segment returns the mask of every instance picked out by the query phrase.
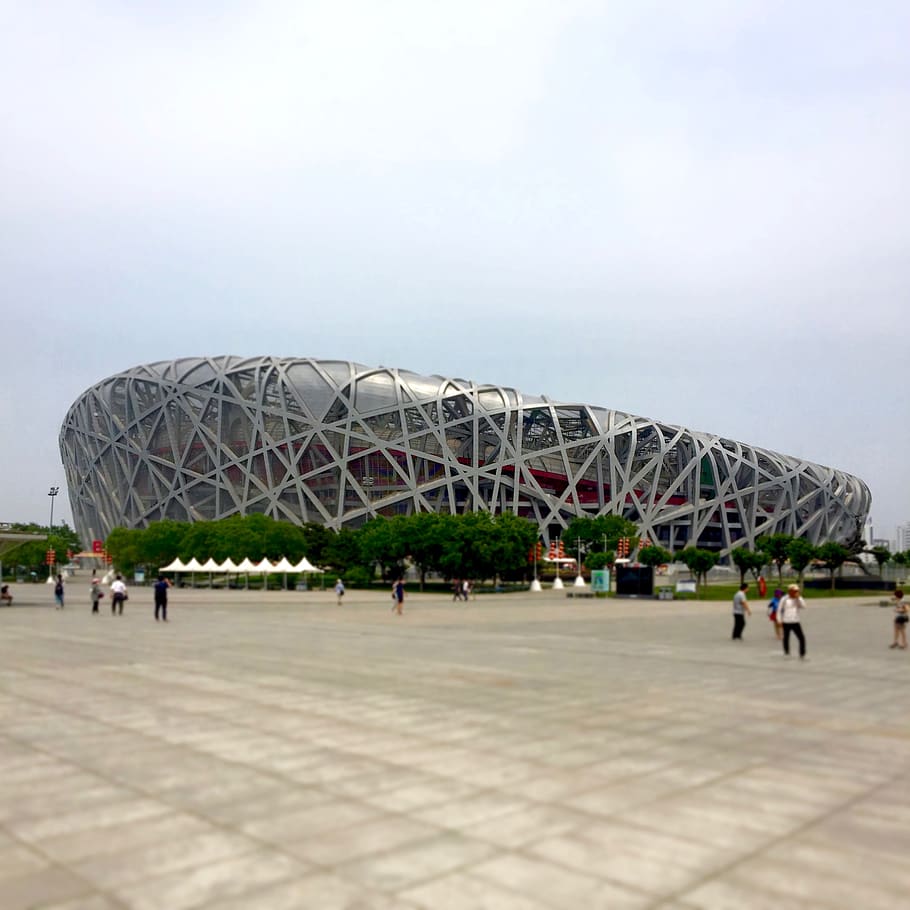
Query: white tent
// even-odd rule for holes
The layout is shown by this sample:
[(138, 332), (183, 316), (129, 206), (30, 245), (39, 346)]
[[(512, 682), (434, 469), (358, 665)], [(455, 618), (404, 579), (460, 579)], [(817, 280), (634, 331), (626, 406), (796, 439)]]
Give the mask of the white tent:
[(178, 572), (187, 570), (184, 564), (178, 557), (174, 559), (171, 563), (164, 567), (160, 567), (159, 571), (165, 571)]
[(235, 573), (239, 571), (239, 567), (238, 567), (229, 556), (220, 566), (218, 570), (222, 572)]
[(306, 572), (323, 574), (324, 571), (314, 566), (304, 557), (296, 564), (292, 567), (291, 571), (302, 573)]
[(210, 557), (206, 562), (201, 565), (201, 571), (214, 572), (219, 572), (224, 570), (221, 567), (214, 559)]
[(238, 572), (246, 573), (258, 571), (256, 565), (248, 558), (244, 558), (239, 565), (235, 566)]
[(276, 570), (274, 566), (267, 558), (263, 558), (259, 563), (255, 565), (252, 571), (262, 574), (270, 574)]
[(189, 562), (185, 564), (183, 571), (193, 572), (206, 571), (203, 567), (194, 556)]
[(286, 557), (282, 557), (273, 567), (273, 571), (285, 573), (299, 571), (294, 565), (290, 563)]

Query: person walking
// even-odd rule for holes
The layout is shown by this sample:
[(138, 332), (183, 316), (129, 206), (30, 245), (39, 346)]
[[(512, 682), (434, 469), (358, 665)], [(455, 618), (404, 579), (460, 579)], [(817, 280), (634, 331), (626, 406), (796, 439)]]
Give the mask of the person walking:
[(338, 606), (342, 606), (343, 598), (345, 591), (345, 587), (342, 579), (338, 578), (335, 585), (336, 603)]
[(798, 585), (793, 584), (788, 587), (787, 595), (781, 599), (778, 611), (783, 627), (783, 652), (785, 657), (790, 657), (790, 636), (792, 632), (799, 642), (800, 659), (806, 659), (806, 641), (800, 620), (800, 611), (805, 608), (805, 601), (801, 595)]
[(399, 578), (394, 587), (395, 609), (398, 615), (403, 614), (403, 604), (405, 596), (405, 583), (403, 578)]
[(91, 582), (90, 595), (92, 607), (91, 613), (95, 614), (99, 613), (99, 604), (104, 595), (101, 586), (99, 578), (93, 577)]
[(122, 575), (118, 573), (110, 588), (112, 597), (111, 606), (112, 604), (112, 615), (116, 615), (119, 608), (119, 615), (123, 615), (123, 604), (128, 598), (127, 588), (122, 578)]
[(747, 582), (743, 582), (740, 586), (733, 599), (733, 612), (734, 624), (732, 634), (732, 640), (737, 641), (742, 641), (743, 632), (746, 624), (746, 615), (751, 615), (751, 610), (745, 593), (749, 586)]
[(782, 626), (779, 616), (779, 610), (780, 600), (783, 595), (783, 591), (779, 588), (774, 590), (774, 593), (768, 605), (768, 615), (769, 619), (774, 625), (775, 634), (778, 641), (782, 640)]
[(896, 648), (907, 649), (907, 624), (910, 617), (910, 608), (903, 598), (904, 594), (903, 589), (897, 588), (894, 592), (895, 601), (894, 604), (894, 640), (890, 647), (892, 649)]
[(58, 574), (56, 577), (56, 581), (54, 591), (56, 605), (55, 609), (64, 609), (64, 583), (62, 575)]
[(156, 582), (153, 587), (154, 591), (154, 608), (155, 620), (159, 622), (159, 615), (164, 622), (168, 622), (167, 615), (168, 589), (171, 585), (170, 581), (162, 575), (159, 575)]

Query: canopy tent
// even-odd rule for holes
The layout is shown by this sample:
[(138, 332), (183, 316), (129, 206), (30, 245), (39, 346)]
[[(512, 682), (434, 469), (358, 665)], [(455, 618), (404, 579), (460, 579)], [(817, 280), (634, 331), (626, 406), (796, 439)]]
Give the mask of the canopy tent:
[(201, 571), (214, 572), (220, 572), (224, 570), (221, 567), (213, 558), (209, 557), (207, 561), (201, 565)]
[(262, 574), (270, 574), (276, 570), (274, 566), (268, 559), (264, 558), (259, 563), (255, 564), (253, 571), (254, 572)]
[(193, 573), (202, 571), (206, 571), (203, 567), (194, 556), (189, 562), (185, 564), (183, 571), (187, 571)]
[(285, 573), (299, 571), (290, 563), (286, 557), (282, 557), (273, 567), (273, 571)]
[(229, 556), (220, 566), (219, 570), (223, 572), (234, 573), (240, 571), (238, 567)]
[(186, 567), (179, 557), (173, 560), (170, 564), (160, 567), (159, 571), (163, 572), (167, 571), (176, 572), (186, 571)]
[(241, 563), (236, 566), (236, 570), (243, 573), (256, 572), (256, 564), (255, 564), (247, 557), (242, 560)]
[(304, 557), (289, 570), (300, 573), (309, 572), (322, 574), (324, 570), (322, 570), (314, 566)]

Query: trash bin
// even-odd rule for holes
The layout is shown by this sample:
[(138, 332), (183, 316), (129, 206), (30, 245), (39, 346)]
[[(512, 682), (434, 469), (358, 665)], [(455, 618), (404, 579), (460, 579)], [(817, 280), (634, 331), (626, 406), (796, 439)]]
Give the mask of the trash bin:
[(673, 591), (672, 587), (660, 587), (658, 590), (658, 599), (662, 601), (673, 601)]

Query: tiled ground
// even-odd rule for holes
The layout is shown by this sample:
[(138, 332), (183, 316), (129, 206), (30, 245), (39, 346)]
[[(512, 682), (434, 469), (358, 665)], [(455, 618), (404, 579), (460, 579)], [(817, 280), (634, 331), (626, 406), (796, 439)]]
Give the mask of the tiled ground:
[(146, 592), (134, 591), (123, 618), (89, 614), (84, 579), (75, 578), (63, 613), (46, 606), (53, 596), (42, 586), (18, 588), (16, 608), (0, 610), (0, 909), (148, 908), (457, 910), (807, 908), (896, 908), (910, 906), (910, 730), (907, 704), (910, 652), (888, 650), (891, 614), (866, 601), (812, 602), (806, 621), (811, 661), (783, 660), (764, 617), (752, 619), (743, 644), (732, 644), (727, 605), (570, 601), (550, 593), (482, 597), (468, 605), (413, 595), (402, 618), (392, 615), (385, 597), (349, 592), (341, 609), (329, 594), (173, 591), (170, 624), (155, 624)]

